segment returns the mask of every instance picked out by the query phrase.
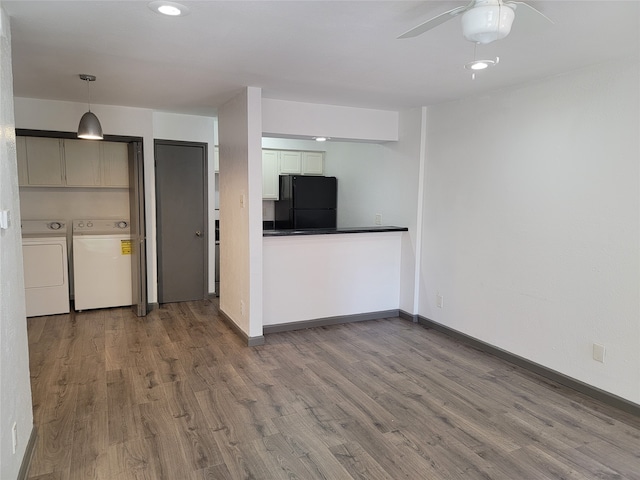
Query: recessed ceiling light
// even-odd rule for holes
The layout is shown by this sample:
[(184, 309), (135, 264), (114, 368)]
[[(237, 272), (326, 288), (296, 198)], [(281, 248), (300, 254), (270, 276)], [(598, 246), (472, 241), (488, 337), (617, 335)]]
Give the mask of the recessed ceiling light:
[(314, 137), (314, 140), (318, 142), (324, 142), (328, 140), (328, 137)]
[(189, 14), (189, 8), (181, 4), (174, 2), (157, 0), (159, 1), (153, 1), (148, 4), (148, 7), (155, 12), (161, 14), (171, 16), (184, 16)]

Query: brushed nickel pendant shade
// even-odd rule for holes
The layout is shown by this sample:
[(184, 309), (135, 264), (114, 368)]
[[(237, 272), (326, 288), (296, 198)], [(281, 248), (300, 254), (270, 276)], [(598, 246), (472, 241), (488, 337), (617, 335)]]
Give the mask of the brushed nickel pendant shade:
[(89, 83), (96, 80), (96, 76), (85, 74), (80, 74), (79, 77), (83, 80), (87, 82), (88, 100), (88, 110), (82, 117), (79, 124), (77, 135), (78, 138), (93, 140), (103, 140), (103, 135), (102, 128), (98, 118), (90, 109)]

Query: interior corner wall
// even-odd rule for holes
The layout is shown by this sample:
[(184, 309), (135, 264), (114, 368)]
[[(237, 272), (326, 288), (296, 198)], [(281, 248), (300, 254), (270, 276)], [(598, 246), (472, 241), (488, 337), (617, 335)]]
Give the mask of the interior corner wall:
[(417, 314), (415, 303), (416, 275), (417, 264), (420, 252), (418, 247), (421, 233), (420, 227), (421, 223), (419, 204), (421, 189), (421, 146), (423, 134), (422, 108), (418, 108), (399, 112), (398, 142), (393, 142), (384, 145), (393, 153), (393, 166), (383, 173), (386, 179), (382, 191), (387, 192), (382, 197), (387, 198), (393, 197), (396, 207), (394, 216), (386, 215), (387, 221), (391, 219), (393, 225), (404, 226), (408, 227), (408, 232), (403, 235), (401, 257), (400, 288), (399, 309), (410, 314)]
[[(14, 116), (10, 23), (5, 11), (0, 6), (0, 209), (8, 212), (9, 219), (8, 228), (0, 228), (0, 479), (14, 479), (18, 476), (33, 426), (32, 400), (30, 383), (29, 362), (22, 251), (20, 224), (20, 215)], [(15, 454), (12, 447), (12, 426), (16, 424), (18, 442)]]
[(262, 189), (261, 112), (260, 89), (249, 87), (220, 108), (218, 118), (219, 158), (220, 242), (220, 308), (248, 337), (262, 336)]
[[(637, 57), (626, 61), (596, 66), (518, 87), (428, 108), (426, 181), (419, 314), (463, 333), (640, 405), (640, 252), (640, 168), (640, 129), (639, 66)], [(592, 359), (593, 343), (605, 346), (605, 360), (603, 364)], [(442, 309), (436, 306), (436, 294), (443, 297)]]

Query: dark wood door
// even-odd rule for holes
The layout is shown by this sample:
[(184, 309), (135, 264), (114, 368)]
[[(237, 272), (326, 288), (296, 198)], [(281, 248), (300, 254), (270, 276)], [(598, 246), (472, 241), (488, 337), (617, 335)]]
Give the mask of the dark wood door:
[(155, 145), (158, 270), (158, 303), (164, 303), (204, 299), (207, 293), (206, 283), (207, 275), (207, 212), (206, 204), (207, 170), (206, 166), (207, 150), (206, 144), (156, 140)]

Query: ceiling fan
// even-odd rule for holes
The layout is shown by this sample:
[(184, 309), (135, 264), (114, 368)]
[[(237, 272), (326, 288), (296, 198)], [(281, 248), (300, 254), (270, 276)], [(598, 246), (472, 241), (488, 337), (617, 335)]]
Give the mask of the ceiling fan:
[(462, 19), (463, 34), (466, 39), (475, 43), (487, 44), (505, 37), (510, 33), (512, 23), (515, 17), (515, 11), (518, 5), (522, 5), (534, 11), (552, 23), (550, 19), (534, 7), (524, 2), (518, 1), (488, 0), (473, 0), (467, 5), (454, 8), (439, 15), (411, 29), (398, 37), (400, 39), (415, 37), (457, 16), (462, 14)]

